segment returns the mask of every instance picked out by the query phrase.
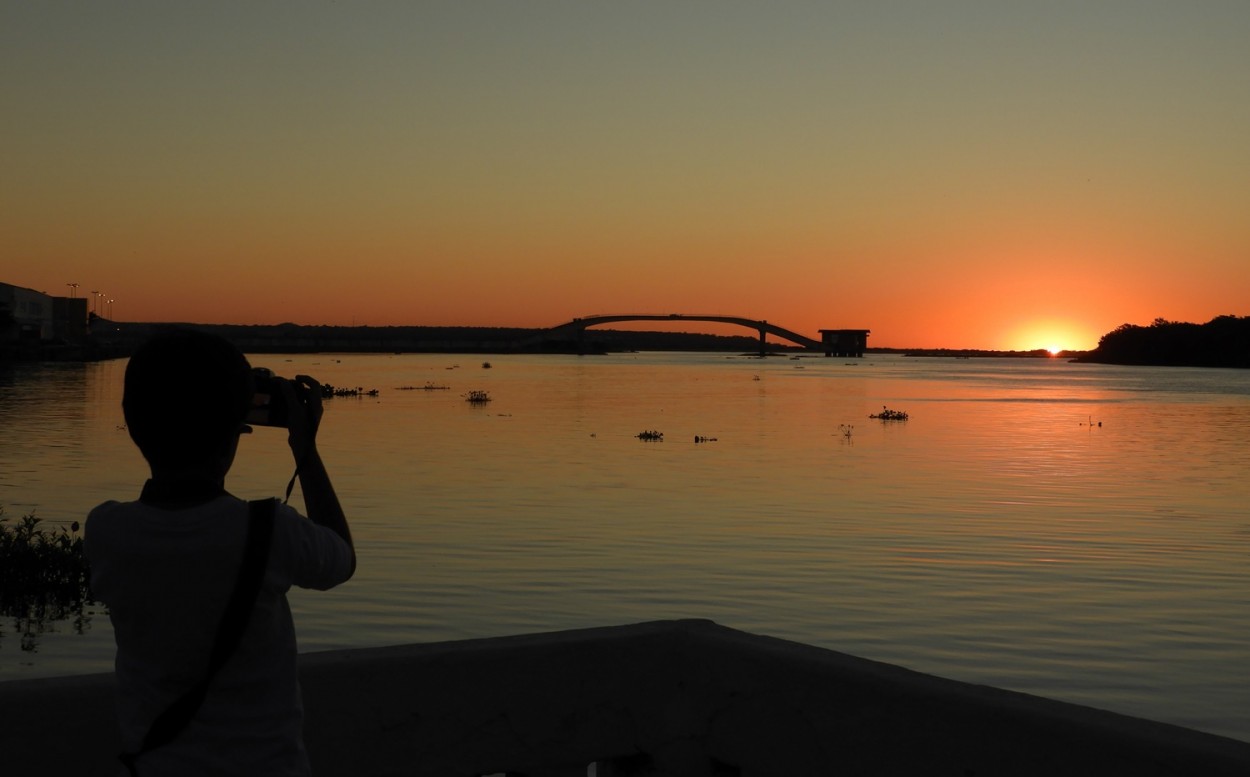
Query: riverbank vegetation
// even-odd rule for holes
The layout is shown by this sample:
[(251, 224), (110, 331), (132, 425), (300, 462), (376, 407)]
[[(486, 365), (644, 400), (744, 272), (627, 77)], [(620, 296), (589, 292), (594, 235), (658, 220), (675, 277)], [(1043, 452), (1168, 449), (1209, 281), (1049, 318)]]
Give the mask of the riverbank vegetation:
[(1132, 365), (1225, 367), (1250, 368), (1250, 317), (1223, 315), (1203, 324), (1168, 321), (1160, 317), (1147, 326), (1124, 324), (1103, 336), (1096, 349), (1077, 361)]
[(58, 529), (47, 528), (35, 515), (26, 515), (16, 520), (8, 519), (0, 506), (0, 617), (13, 624), (13, 631), (20, 636), (20, 649), (30, 652), (37, 651), (39, 635), (65, 620), (77, 634), (89, 628), (90, 614), (85, 608), (92, 603), (89, 568), (82, 548), (83, 540), (78, 522)]

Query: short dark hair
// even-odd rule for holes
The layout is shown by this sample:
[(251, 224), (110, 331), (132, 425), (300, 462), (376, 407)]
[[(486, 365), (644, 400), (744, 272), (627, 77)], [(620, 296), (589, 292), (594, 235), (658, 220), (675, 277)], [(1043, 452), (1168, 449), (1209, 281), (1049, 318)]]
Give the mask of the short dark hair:
[(217, 335), (190, 329), (168, 329), (157, 333), (138, 348), (131, 357), (125, 373), (123, 411), (130, 436), (152, 467), (177, 467), (207, 462), (224, 452), (246, 418), (253, 397), (253, 382), (250, 363), (233, 344)]

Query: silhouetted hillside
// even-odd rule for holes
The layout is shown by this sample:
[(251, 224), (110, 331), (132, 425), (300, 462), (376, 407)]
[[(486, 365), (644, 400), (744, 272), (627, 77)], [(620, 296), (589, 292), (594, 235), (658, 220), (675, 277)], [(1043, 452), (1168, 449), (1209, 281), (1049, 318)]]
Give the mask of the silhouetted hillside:
[(1097, 348), (1078, 361), (1134, 365), (1226, 367), (1250, 368), (1250, 318), (1225, 315), (1214, 318), (1205, 324), (1170, 322), (1160, 318), (1148, 326), (1125, 324), (1101, 337)]

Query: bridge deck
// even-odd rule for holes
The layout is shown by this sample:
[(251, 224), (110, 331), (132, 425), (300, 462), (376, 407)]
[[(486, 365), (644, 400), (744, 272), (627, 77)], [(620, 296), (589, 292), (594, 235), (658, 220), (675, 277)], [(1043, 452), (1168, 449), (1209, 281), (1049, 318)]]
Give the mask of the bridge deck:
[(813, 350), (824, 351), (826, 355), (853, 356), (863, 356), (869, 329), (821, 329), (822, 339), (814, 339), (764, 320), (758, 320), (739, 316), (712, 314), (682, 314), (674, 313), (665, 315), (651, 314), (632, 314), (598, 315), (577, 318), (547, 330), (556, 334), (568, 332), (581, 336), (587, 328), (605, 324), (632, 321), (695, 321), (735, 325), (758, 331), (762, 347), (768, 334)]

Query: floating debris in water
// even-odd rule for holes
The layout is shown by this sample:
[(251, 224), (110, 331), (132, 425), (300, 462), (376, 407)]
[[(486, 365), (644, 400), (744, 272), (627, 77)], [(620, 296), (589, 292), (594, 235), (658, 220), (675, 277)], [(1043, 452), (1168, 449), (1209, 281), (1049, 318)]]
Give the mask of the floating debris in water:
[(430, 391), (437, 390), (448, 390), (450, 386), (437, 384), (432, 382), (428, 382), (421, 386), (413, 386), (409, 385), (399, 387), (395, 390), (405, 390), (403, 391), (420, 390)]
[(719, 440), (714, 437), (695, 435), (694, 440), (695, 444), (702, 443), (715, 442)]
[(846, 424), (839, 424), (839, 433), (848, 441), (852, 440), (853, 430), (853, 426)]
[(471, 404), (484, 404), (493, 400), (492, 399), (487, 391), (483, 390), (472, 390), (462, 395), (464, 399)]
[(892, 410), (884, 405), (882, 412), (877, 414), (872, 414), (868, 417), (872, 419), (877, 419), (887, 421), (906, 421), (909, 417), (908, 413), (898, 410)]
[(662, 441), (664, 436), (662, 432), (653, 430), (645, 430), (636, 435), (637, 438), (644, 441)]
[(488, 369), (492, 368), (491, 362), (487, 361), (482, 363), (482, 368), (484, 369)]
[(322, 398), (343, 397), (378, 396), (380, 390), (376, 389), (365, 390), (361, 387), (336, 387), (329, 384), (322, 384)]

